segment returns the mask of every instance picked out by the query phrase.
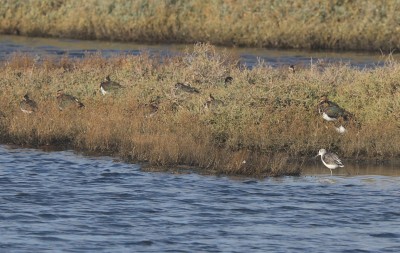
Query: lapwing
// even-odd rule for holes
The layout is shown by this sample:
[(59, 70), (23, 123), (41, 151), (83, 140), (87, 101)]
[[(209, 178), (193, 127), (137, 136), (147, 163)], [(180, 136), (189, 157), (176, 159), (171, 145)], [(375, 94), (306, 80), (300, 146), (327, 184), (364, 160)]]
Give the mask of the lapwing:
[(20, 107), (21, 111), (27, 114), (30, 114), (36, 111), (37, 109), (37, 103), (31, 99), (30, 99), (28, 94), (25, 94), (23, 97), (23, 98), (20, 103)]
[(114, 81), (111, 81), (110, 77), (108, 76), (107, 76), (104, 81), (100, 83), (100, 89), (102, 94), (105, 95), (110, 93), (114, 93), (120, 90), (120, 89), (124, 87), (122, 86), (118, 83)]
[[(323, 119), (327, 121), (336, 121), (343, 122), (343, 120), (346, 124), (352, 117), (352, 116), (349, 112), (342, 108), (337, 104), (331, 101), (329, 101), (326, 95), (322, 95), (320, 100), (318, 104), (318, 110), (319, 114), (321, 114)], [(338, 127), (335, 127), (337, 132), (342, 133), (346, 132), (346, 130), (342, 124)]]
[(294, 65), (290, 65), (289, 68), (289, 72), (291, 73), (295, 73), (295, 66)]
[(81, 108), (85, 107), (83, 103), (81, 102), (75, 97), (71, 95), (67, 94), (64, 93), (63, 90), (58, 90), (57, 93), (57, 100), (59, 109), (62, 110), (69, 108), (73, 108), (73, 107), (77, 108)]
[(321, 156), (321, 160), (326, 167), (330, 169), (331, 175), (332, 175), (332, 170), (337, 168), (340, 167), (344, 167), (343, 163), (341, 161), (338, 156), (334, 153), (330, 152), (328, 152), (324, 149), (320, 149), (316, 157)]

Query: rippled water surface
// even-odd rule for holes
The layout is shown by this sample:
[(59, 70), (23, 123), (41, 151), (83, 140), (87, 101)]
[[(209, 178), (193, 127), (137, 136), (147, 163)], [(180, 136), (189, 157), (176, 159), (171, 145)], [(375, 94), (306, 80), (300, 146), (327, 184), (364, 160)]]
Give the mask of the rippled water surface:
[[(79, 40), (46, 38), (36, 38), (8, 35), (0, 35), (0, 60), (4, 60), (14, 53), (18, 52), (35, 55), (39, 58), (46, 55), (59, 56), (68, 55), (66, 56), (81, 58), (87, 53), (101, 52), (106, 57), (119, 53), (124, 54), (132, 54), (136, 55), (143, 51), (147, 51), (151, 54), (172, 55), (183, 52), (192, 46), (171, 44), (165, 45), (149, 45), (145, 44)], [(331, 62), (339, 62), (346, 63), (352, 66), (362, 68), (371, 68), (379, 66), (383, 66), (388, 57), (380, 52), (344, 52), (322, 51), (279, 50), (275, 50), (259, 48), (230, 48), (218, 47), (222, 50), (227, 50), (231, 53), (238, 56), (242, 64), (251, 68), (261, 61), (271, 66), (277, 67), (291, 64), (308, 66), (312, 63)], [(392, 59), (400, 60), (400, 54), (393, 54)]]
[(352, 176), (330, 176), (329, 171), (323, 174), (294, 177), (271, 178), (262, 180), (208, 176), (193, 174), (176, 174), (143, 172), (138, 165), (119, 162), (107, 157), (87, 157), (68, 151), (48, 152), (30, 149), (12, 149), (6, 146), (0, 146), (0, 252), (211, 252), (400, 252), (400, 177), (372, 175)]

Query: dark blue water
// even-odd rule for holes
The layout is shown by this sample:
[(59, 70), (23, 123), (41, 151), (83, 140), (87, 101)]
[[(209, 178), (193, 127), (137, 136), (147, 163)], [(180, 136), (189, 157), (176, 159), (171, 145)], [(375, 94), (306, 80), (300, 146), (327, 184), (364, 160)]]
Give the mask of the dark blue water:
[(400, 177), (371, 175), (355, 176), (331, 176), (326, 174), (263, 179), (233, 178), (187, 174), (153, 173), (141, 171), (140, 166), (116, 161), (109, 157), (86, 157), (70, 151), (51, 152), (29, 149), (13, 149), (0, 145), (0, 252), (400, 252)]
[[(104, 56), (107, 57), (117, 54), (130, 54), (137, 55), (144, 51), (148, 52), (151, 54), (165, 56), (178, 54), (193, 46), (189, 45), (176, 45), (172, 44), (164, 45), (151, 45), (131, 43), (125, 43), (98, 41), (90, 41), (66, 39), (42, 38), (35, 38), (7, 35), (0, 35), (0, 60), (5, 60), (16, 52), (35, 55), (38, 58), (49, 55), (58, 57), (63, 56), (81, 58), (90, 53), (100, 53)], [(293, 65), (299, 66), (310, 66), (311, 64), (344, 63), (357, 68), (371, 68), (383, 66), (385, 61), (389, 59), (388, 54), (384, 55), (381, 51), (373, 52), (344, 52), (322, 51), (279, 50), (275, 50), (259, 48), (231, 48), (217, 47), (221, 50), (225, 50), (239, 57), (241, 64), (250, 68), (254, 67), (261, 62), (274, 67)], [(400, 59), (400, 54), (393, 54), (390, 59)]]

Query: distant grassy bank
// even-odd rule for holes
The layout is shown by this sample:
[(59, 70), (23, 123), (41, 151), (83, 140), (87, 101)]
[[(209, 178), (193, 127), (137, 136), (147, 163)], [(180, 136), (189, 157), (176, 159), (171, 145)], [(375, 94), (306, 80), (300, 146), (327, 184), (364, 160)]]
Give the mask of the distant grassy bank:
[(17, 34), (32, 36), (44, 36), (125, 41), (154, 42), (175, 42), (182, 43), (207, 42), (217, 45), (227, 45), (284, 48), (374, 50), (391, 50), (400, 48), (400, 3), (396, 0), (381, 1), (307, 0), (277, 1), (245, 0), (241, 1), (221, 0), (142, 0), (135, 1), (97, 0), (80, 1), (76, 0), (40, 0), (24, 1), (2, 0), (0, 6), (0, 33)]
[[(261, 176), (297, 174), (301, 172), (301, 161), (316, 155), (319, 149), (323, 148), (339, 153), (341, 157), (355, 159), (370, 158), (387, 159), (400, 157), (400, 64), (392, 62), (381, 68), (364, 70), (355, 69), (345, 65), (313, 65), (309, 68), (297, 69), (294, 74), (285, 69), (280, 69), (260, 65), (251, 70), (238, 66), (237, 59), (225, 53), (216, 53), (215, 48), (208, 45), (196, 45), (192, 51), (169, 59), (150, 58), (145, 54), (137, 56), (117, 56), (107, 59), (97, 55), (89, 55), (82, 59), (46, 59), (40, 63), (27, 56), (17, 55), (0, 65), (0, 88), (0, 142), (39, 146), (46, 145), (66, 145), (73, 148), (87, 151), (108, 152), (128, 160), (146, 162), (151, 166), (172, 167), (179, 165), (194, 166), (208, 172), (215, 173)], [(348, 132), (342, 135), (337, 133), (332, 124), (323, 121), (316, 111), (316, 106), (323, 93), (356, 116), (360, 126), (348, 126)], [(80, 99), (86, 108), (81, 109), (73, 108), (60, 111), (57, 105), (56, 92), (60, 89)], [(99, 85), (106, 75), (123, 86), (121, 93), (101, 95)], [(19, 107), (19, 103), (26, 92), (38, 103), (38, 110), (31, 114), (24, 114)], [(175, 88), (176, 82), (188, 82), (200, 92), (190, 93)], [(234, 81), (225, 83), (226, 76), (231, 76)], [(210, 94), (216, 99), (208, 103)]]

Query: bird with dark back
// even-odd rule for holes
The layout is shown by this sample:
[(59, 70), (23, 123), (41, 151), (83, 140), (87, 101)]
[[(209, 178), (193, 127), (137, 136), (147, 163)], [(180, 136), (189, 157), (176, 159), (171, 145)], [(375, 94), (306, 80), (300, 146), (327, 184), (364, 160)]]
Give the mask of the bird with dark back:
[(104, 81), (100, 83), (100, 90), (103, 96), (104, 95), (111, 93), (115, 93), (119, 91), (124, 87), (118, 83), (119, 82), (111, 81), (110, 76), (107, 76)]
[(30, 98), (28, 94), (25, 94), (20, 102), (20, 107), (21, 111), (27, 114), (30, 114), (36, 111), (37, 111), (37, 103), (31, 99)]
[(83, 108), (85, 107), (83, 103), (81, 102), (75, 97), (71, 95), (67, 94), (65, 94), (63, 90), (58, 90), (57, 93), (57, 98), (58, 106), (60, 110), (64, 110), (68, 108)]

